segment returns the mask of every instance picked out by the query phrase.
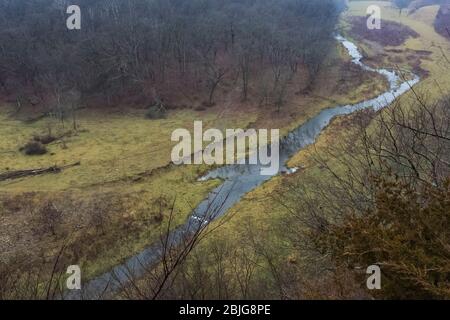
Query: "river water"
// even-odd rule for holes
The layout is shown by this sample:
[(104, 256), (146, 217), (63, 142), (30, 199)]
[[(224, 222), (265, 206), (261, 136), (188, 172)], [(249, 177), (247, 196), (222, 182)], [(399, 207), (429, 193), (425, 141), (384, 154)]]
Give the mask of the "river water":
[[(339, 35), (335, 38), (345, 47), (351, 57), (353, 63), (360, 66), (365, 70), (379, 73), (385, 77), (389, 83), (389, 90), (375, 98), (352, 105), (335, 106), (324, 110), (288, 134), (280, 143), (280, 169), (277, 174), (288, 174), (296, 171), (296, 168), (287, 168), (285, 163), (294, 155), (306, 147), (314, 143), (322, 131), (330, 124), (331, 120), (337, 116), (350, 114), (359, 110), (371, 108), (377, 111), (390, 105), (395, 99), (409, 90), (421, 80), (415, 74), (410, 81), (403, 81), (395, 71), (384, 69), (374, 69), (366, 65), (361, 61), (363, 57), (355, 44)], [(192, 213), (185, 224), (170, 232), (167, 241), (169, 247), (179, 245), (195, 231), (208, 224), (213, 220), (225, 214), (233, 206), (240, 201), (243, 196), (274, 177), (275, 175), (269, 176), (261, 175), (262, 165), (229, 165), (211, 171), (198, 181), (205, 181), (211, 179), (223, 179), (222, 184), (211, 192), (208, 196)], [(127, 283), (129, 278), (142, 276), (146, 269), (161, 260), (163, 248), (161, 242), (149, 246), (143, 251), (127, 260), (124, 264), (117, 266), (110, 271), (86, 283), (81, 291), (67, 291), (64, 295), (64, 299), (97, 299), (100, 295), (104, 298), (110, 298), (123, 283)]]

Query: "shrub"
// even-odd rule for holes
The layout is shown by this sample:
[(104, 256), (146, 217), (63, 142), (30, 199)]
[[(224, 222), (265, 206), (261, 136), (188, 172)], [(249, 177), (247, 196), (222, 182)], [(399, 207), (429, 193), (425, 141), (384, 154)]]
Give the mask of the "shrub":
[(204, 111), (207, 109), (203, 106), (199, 106), (195, 108), (195, 111)]
[(30, 141), (22, 148), (20, 149), (27, 155), (42, 155), (47, 153), (47, 149), (46, 148), (41, 142), (37, 141)]
[(210, 108), (215, 106), (215, 103), (213, 102), (203, 101), (202, 103), (202, 107), (206, 108)]
[(162, 107), (155, 105), (149, 108), (146, 114), (146, 118), (154, 120), (167, 118), (166, 117), (166, 110)]
[(380, 265), (384, 275), (383, 288), (379, 293), (383, 298), (396, 299), (450, 299), (450, 268), (448, 263), (450, 256), (448, 244), (450, 223), (450, 204), (449, 200), (450, 190), (450, 178), (441, 188), (428, 183), (418, 190), (396, 179), (387, 179), (383, 177), (380, 181), (375, 181), (374, 186), (377, 190), (375, 205), (363, 214), (349, 212), (341, 223), (331, 224), (321, 230), (312, 233), (311, 237), (320, 251), (329, 253), (337, 261), (345, 264), (353, 269), (357, 266), (368, 266), (376, 263)]

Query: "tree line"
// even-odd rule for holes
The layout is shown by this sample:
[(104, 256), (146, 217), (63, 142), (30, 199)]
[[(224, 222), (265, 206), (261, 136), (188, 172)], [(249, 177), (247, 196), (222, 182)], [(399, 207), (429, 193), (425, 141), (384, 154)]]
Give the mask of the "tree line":
[(0, 90), (7, 96), (16, 99), (18, 107), (27, 103), (44, 102), (61, 113), (62, 106), (94, 99), (102, 103), (115, 104), (125, 97), (169, 101), (179, 92), (188, 95), (200, 94), (205, 105), (214, 105), (217, 90), (225, 83), (230, 83), (239, 89), (244, 100), (251, 94), (270, 98), (273, 103), (282, 101), (288, 81), (301, 69), (309, 83), (313, 81), (333, 43), (333, 33), (343, 1), (335, 0), (189, 0), (77, 0), (81, 12), (82, 30), (68, 30), (66, 26), (67, 7), (72, 4), (64, 0), (34, 0), (26, 1), (0, 0)]

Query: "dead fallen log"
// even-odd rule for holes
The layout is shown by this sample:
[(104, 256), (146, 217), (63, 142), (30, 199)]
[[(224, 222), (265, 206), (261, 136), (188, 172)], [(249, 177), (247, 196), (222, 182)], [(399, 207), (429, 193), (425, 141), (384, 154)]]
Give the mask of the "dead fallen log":
[(81, 162), (77, 162), (75, 163), (70, 165), (62, 166), (51, 166), (53, 167), (35, 169), (25, 170), (11, 171), (3, 173), (0, 173), (0, 181), (2, 181), (18, 179), (31, 176), (35, 176), (45, 174), (49, 174), (51, 173), (56, 174), (61, 172), (65, 169), (81, 165)]

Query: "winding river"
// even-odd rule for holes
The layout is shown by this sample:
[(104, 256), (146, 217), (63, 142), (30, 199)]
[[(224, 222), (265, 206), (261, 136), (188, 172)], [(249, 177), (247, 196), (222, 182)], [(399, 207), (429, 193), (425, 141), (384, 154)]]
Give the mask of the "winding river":
[[(335, 106), (324, 110), (288, 134), (280, 143), (280, 163), (283, 164), (277, 174), (294, 172), (296, 168), (288, 169), (285, 164), (291, 157), (309, 145), (313, 144), (321, 132), (330, 124), (331, 120), (337, 116), (350, 114), (356, 111), (371, 108), (377, 111), (390, 105), (395, 99), (409, 90), (421, 80), (414, 74), (412, 80), (404, 81), (393, 71), (385, 69), (374, 69), (366, 65), (361, 61), (363, 57), (355, 44), (339, 35), (335, 38), (345, 47), (351, 57), (353, 63), (360, 66), (365, 70), (379, 73), (389, 81), (389, 90), (375, 98), (352, 105)], [(211, 192), (208, 196), (193, 212), (185, 224), (170, 232), (167, 241), (172, 247), (179, 244), (194, 231), (208, 224), (218, 217), (223, 215), (245, 195), (273, 177), (260, 175), (261, 165), (231, 165), (212, 170), (198, 181), (205, 181), (211, 179), (222, 179), (223, 183)], [(144, 273), (146, 268), (160, 261), (162, 254), (162, 245), (158, 243), (150, 246), (140, 253), (127, 260), (124, 264), (117, 266), (110, 271), (86, 283), (81, 291), (67, 291), (64, 295), (64, 299), (94, 299), (98, 297), (109, 298), (116, 292), (121, 283), (126, 283), (131, 276), (138, 277)]]

